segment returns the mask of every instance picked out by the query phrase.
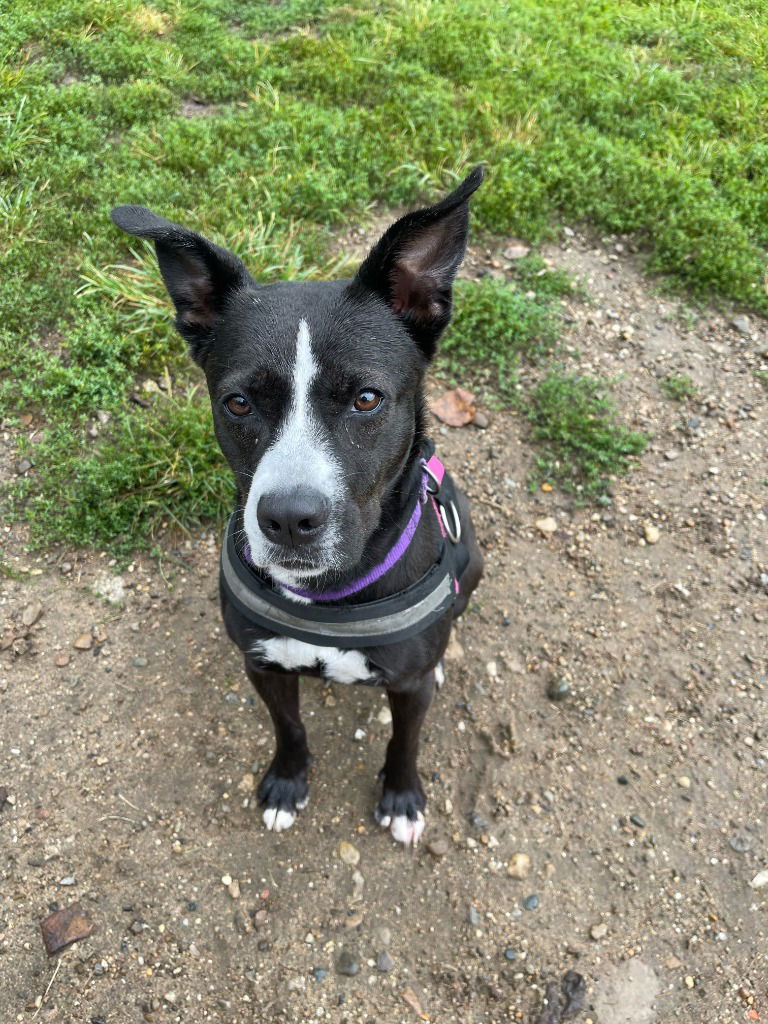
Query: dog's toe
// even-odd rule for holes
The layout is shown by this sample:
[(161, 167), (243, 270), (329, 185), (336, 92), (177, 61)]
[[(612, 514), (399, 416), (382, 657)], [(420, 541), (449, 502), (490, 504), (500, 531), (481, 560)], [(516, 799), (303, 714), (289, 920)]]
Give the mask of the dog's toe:
[(425, 829), (425, 820), (424, 816), (421, 812), (417, 812), (416, 820), (412, 820), (404, 815), (395, 816), (392, 820), (390, 826), (390, 831), (393, 839), (407, 847), (411, 846), (416, 847)]
[(408, 814), (393, 814), (383, 811), (379, 805), (374, 812), (375, 821), (383, 828), (389, 829), (394, 840), (408, 847), (417, 845), (424, 831), (426, 825), (424, 814), (420, 811), (414, 811), (415, 817)]
[(278, 832), (284, 831), (290, 828), (295, 822), (296, 816), (293, 812), (275, 807), (269, 807), (263, 811), (263, 821), (267, 829), (271, 831)]

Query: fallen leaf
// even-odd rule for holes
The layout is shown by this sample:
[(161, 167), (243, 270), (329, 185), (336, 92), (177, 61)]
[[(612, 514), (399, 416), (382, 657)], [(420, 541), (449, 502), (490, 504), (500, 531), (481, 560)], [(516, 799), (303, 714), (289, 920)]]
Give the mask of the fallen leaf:
[(412, 988), (409, 987), (402, 991), (401, 995), (403, 999), (414, 1012), (421, 1017), (424, 1017), (424, 1013), (419, 1000)]
[(429, 405), (430, 411), (440, 420), (450, 426), (459, 427), (471, 423), (476, 414), (475, 395), (459, 387), (445, 393)]
[(74, 902), (68, 907), (54, 912), (41, 922), (41, 931), (46, 952), (51, 956), (73, 943), (86, 938), (92, 934), (94, 926), (85, 914), (78, 902)]

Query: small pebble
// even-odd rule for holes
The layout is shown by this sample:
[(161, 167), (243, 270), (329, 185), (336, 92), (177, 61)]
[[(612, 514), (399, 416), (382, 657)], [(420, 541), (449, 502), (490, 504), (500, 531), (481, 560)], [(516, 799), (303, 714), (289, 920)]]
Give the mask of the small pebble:
[(439, 838), (428, 842), (427, 847), (428, 851), (434, 856), (438, 858), (442, 858), (448, 853), (449, 847), (448, 841), (444, 838)]
[(530, 894), (522, 903), (523, 908), (528, 911), (535, 911), (539, 907), (540, 901), (538, 894)]
[(348, 865), (354, 866), (358, 864), (360, 860), (360, 854), (358, 849), (352, 844), (344, 839), (339, 844), (339, 855), (341, 860)]
[(661, 535), (659, 530), (653, 523), (645, 523), (643, 529), (645, 539), (648, 544), (653, 545), (658, 543)]
[(233, 880), (231, 875), (225, 873), (221, 878), (221, 882), (225, 887), (229, 887), (232, 883)]
[(553, 517), (549, 516), (536, 520), (535, 525), (539, 532), (546, 536), (550, 536), (557, 531), (558, 527), (557, 521)]
[(312, 969), (312, 974), (316, 982), (321, 982), (327, 977), (328, 973), (327, 969), (320, 967), (316, 967)]
[(691, 785), (691, 781), (689, 777), (682, 775), (677, 778), (677, 783), (681, 788), (688, 789)]
[(469, 922), (471, 925), (476, 927), (480, 922), (480, 918), (477, 909), (474, 905), (470, 905), (468, 917), (469, 917)]
[(635, 814), (630, 816), (630, 822), (639, 828), (644, 828), (645, 824), (644, 820), (639, 816)]
[(629, 779), (623, 775), (619, 775), (617, 779), (618, 784), (625, 786), (629, 785)]
[(564, 700), (570, 693), (570, 686), (567, 680), (562, 677), (557, 678), (553, 677), (549, 682), (547, 688), (547, 696), (549, 700), (556, 702)]
[(138, 656), (133, 659), (132, 663), (133, 667), (140, 668), (147, 667), (149, 662), (147, 658), (143, 656)]
[(377, 967), (380, 972), (387, 972), (391, 970), (394, 965), (394, 962), (390, 956), (386, 951), (381, 951), (377, 957)]
[(521, 880), (526, 878), (530, 872), (531, 864), (531, 859), (527, 854), (520, 852), (513, 855), (507, 863), (507, 873), (510, 877)]
[(504, 956), (507, 961), (513, 962), (517, 959), (517, 955), (514, 949), (509, 948), (504, 951)]
[(359, 963), (352, 953), (347, 950), (342, 950), (337, 960), (336, 969), (339, 974), (352, 977), (356, 975), (359, 971)]
[(598, 941), (605, 937), (608, 932), (608, 928), (607, 923), (601, 922), (594, 925), (590, 928), (590, 935), (593, 940)]

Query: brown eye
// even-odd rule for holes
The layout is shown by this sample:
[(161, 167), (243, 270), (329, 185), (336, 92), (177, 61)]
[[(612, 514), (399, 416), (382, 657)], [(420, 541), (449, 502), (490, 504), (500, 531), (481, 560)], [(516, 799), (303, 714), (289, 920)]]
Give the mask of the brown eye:
[(380, 393), (372, 389), (364, 389), (359, 392), (354, 401), (354, 409), (359, 412), (370, 412), (376, 409), (381, 404), (383, 397)]
[(235, 394), (227, 398), (224, 403), (228, 411), (232, 416), (241, 417), (248, 415), (252, 411), (252, 407), (244, 396)]

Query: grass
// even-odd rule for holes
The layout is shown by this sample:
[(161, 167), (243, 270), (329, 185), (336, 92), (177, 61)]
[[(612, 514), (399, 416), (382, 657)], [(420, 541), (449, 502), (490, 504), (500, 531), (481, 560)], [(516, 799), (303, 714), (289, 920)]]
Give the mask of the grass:
[(659, 382), (659, 387), (663, 395), (668, 398), (681, 403), (698, 396), (698, 389), (690, 377), (684, 374), (670, 374), (663, 378)]
[(530, 393), (528, 417), (532, 425), (532, 437), (541, 447), (536, 459), (536, 471), (531, 482), (534, 487), (543, 481), (555, 482), (583, 497), (604, 503), (608, 501), (608, 490), (611, 476), (629, 471), (632, 459), (644, 450), (647, 440), (643, 434), (626, 429), (616, 420), (616, 411), (604, 380), (571, 374), (557, 366), (548, 371)]
[[(603, 232), (634, 232), (646, 245), (650, 267), (697, 299), (715, 297), (768, 313), (765, 248), (768, 243), (768, 158), (763, 115), (768, 94), (768, 22), (753, 0), (546, 2), (542, 0), (357, 0), (285, 0), (281, 5), (241, 0), (41, 0), (6, 7), (0, 31), (0, 416), (34, 412), (40, 427), (33, 474), (9, 496), (15, 515), (26, 515), (44, 540), (136, 544), (173, 516), (184, 522), (215, 513), (225, 491), (202, 486), (221, 474), (221, 461), (207, 440), (207, 413), (189, 384), (183, 347), (168, 327), (166, 302), (147, 252), (114, 230), (106, 213), (117, 202), (142, 202), (239, 250), (262, 279), (323, 274), (329, 269), (329, 232), (336, 224), (358, 220), (371, 205), (413, 204), (448, 187), (476, 162), (486, 162), (490, 174), (473, 207), (475, 230), (538, 243), (560, 223), (589, 222)], [(519, 398), (519, 361), (536, 360), (544, 373), (556, 350), (558, 295), (544, 295), (550, 278), (524, 266), (513, 287), (460, 285), (460, 313), (444, 348), (448, 367), (483, 362), (488, 382)], [(174, 393), (144, 409), (125, 400), (144, 377), (169, 375)], [(175, 416), (184, 422), (185, 466), (169, 444)], [(98, 410), (111, 416), (95, 439), (88, 432)], [(100, 532), (95, 511), (112, 509)], [(150, 512), (140, 514), (135, 496), (145, 495)]]

